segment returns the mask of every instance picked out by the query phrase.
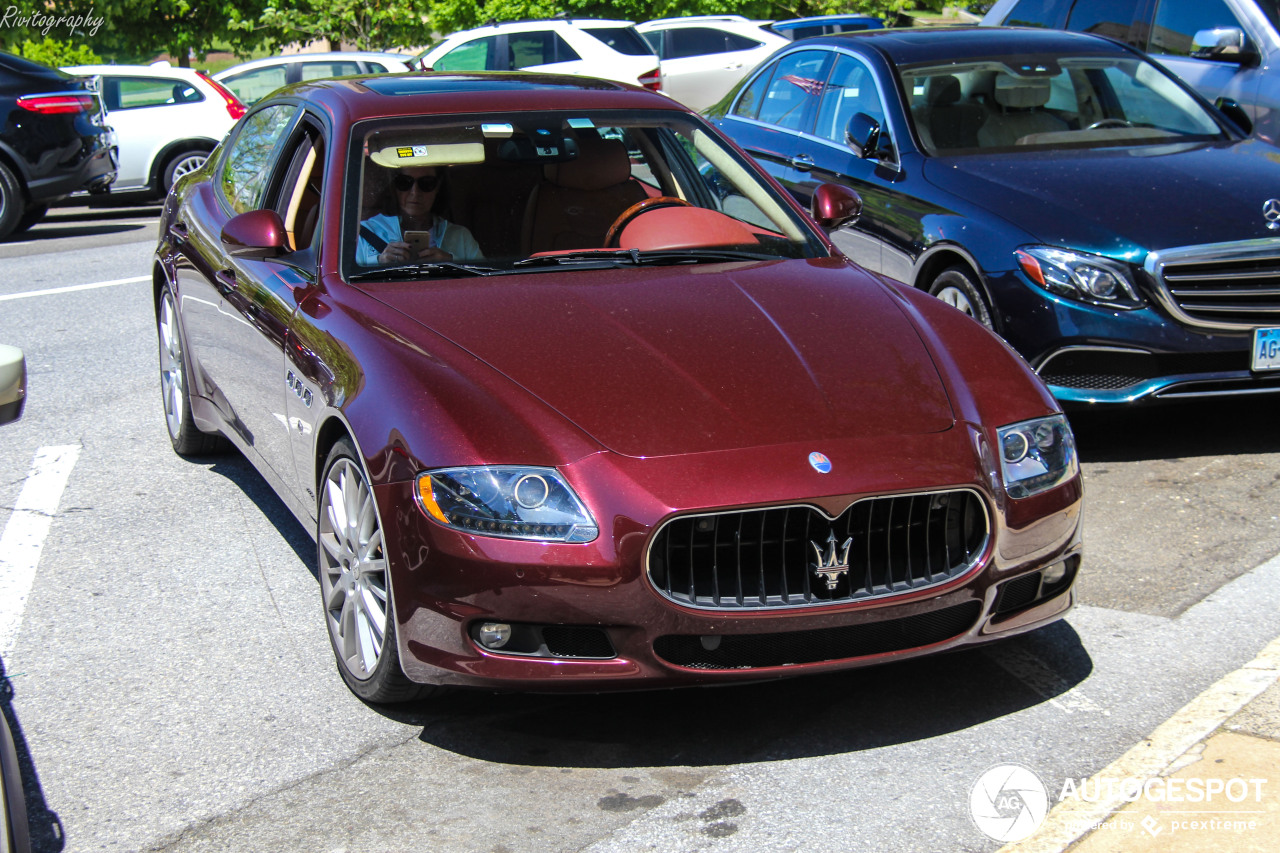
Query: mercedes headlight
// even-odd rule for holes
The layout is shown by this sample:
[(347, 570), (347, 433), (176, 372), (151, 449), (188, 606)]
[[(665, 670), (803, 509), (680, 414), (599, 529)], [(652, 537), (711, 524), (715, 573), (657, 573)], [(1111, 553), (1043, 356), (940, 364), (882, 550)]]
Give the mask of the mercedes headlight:
[(1140, 308), (1143, 304), (1124, 266), (1104, 257), (1045, 246), (1025, 246), (1014, 252), (1022, 270), (1033, 282), (1052, 293), (1077, 300), (1105, 306), (1125, 309)]
[(997, 430), (1003, 478), (1007, 494), (1014, 499), (1028, 497), (1044, 492), (1069, 480), (1078, 473), (1078, 462), (1073, 434), (1064, 415), (1059, 414), (1002, 427)]
[(485, 466), (428, 471), (417, 475), (416, 492), (422, 510), (436, 520), (450, 527), (479, 535), (530, 540), (580, 543), (595, 540), (599, 530), (593, 518), (573, 491), (555, 469), (513, 466)]

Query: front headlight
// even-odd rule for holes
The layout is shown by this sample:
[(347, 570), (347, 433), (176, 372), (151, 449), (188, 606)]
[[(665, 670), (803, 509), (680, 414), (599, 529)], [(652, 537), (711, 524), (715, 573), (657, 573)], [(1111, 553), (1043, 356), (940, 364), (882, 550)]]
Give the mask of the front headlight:
[(1025, 246), (1015, 251), (1020, 267), (1032, 281), (1052, 293), (1073, 299), (1111, 307), (1127, 309), (1141, 307), (1143, 303), (1123, 265), (1104, 257), (1045, 246)]
[(474, 534), (503, 538), (579, 543), (593, 541), (599, 533), (596, 523), (576, 495), (555, 469), (517, 466), (486, 466), (428, 471), (417, 475), (416, 492), (422, 510), (442, 524)]
[(1079, 470), (1073, 435), (1064, 415), (1059, 414), (1006, 426), (997, 430), (1005, 489), (1009, 496), (1015, 499), (1029, 497), (1046, 491), (1071, 479)]

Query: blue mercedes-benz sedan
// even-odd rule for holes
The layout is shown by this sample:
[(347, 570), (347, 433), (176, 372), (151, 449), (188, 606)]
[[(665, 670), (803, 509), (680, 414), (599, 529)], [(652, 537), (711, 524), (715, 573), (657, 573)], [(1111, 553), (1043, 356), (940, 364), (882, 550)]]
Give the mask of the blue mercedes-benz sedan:
[(1029, 361), (1062, 402), (1115, 403), (1225, 394), (1280, 392), (1280, 149), (1248, 136), (1248, 120), (1235, 104), (1211, 105), (1139, 51), (1102, 37), (1038, 29), (886, 30), (811, 38), (778, 51), (707, 115), (802, 202), (811, 203), (817, 186), (830, 181), (853, 187), (864, 201), (861, 217), (831, 234), (838, 247), (869, 269), (929, 291), (997, 331)]

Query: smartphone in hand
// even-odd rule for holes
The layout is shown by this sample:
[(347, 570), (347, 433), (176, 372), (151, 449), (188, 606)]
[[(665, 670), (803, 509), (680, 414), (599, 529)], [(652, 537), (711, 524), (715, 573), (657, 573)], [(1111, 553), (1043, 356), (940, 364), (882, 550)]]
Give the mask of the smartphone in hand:
[(410, 248), (410, 256), (411, 260), (417, 260), (421, 255), (424, 250), (432, 248), (431, 231), (405, 231), (403, 234), (403, 241), (408, 244)]

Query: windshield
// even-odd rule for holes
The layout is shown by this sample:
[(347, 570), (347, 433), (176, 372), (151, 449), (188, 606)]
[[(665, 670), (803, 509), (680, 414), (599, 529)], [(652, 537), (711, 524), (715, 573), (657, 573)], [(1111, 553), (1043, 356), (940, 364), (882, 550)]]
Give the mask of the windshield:
[(694, 117), (668, 111), (577, 111), (401, 118), (359, 123), (353, 130), (345, 211), (344, 273), (349, 277), (364, 280), (440, 277), (539, 270), (573, 264), (613, 265), (816, 257), (826, 253), (820, 238), (760, 177), (754, 166), (723, 145), (712, 129)]
[(1224, 132), (1212, 116), (1187, 91), (1150, 62), (1133, 57), (1026, 57), (1012, 64), (1000, 59), (904, 68), (901, 73), (904, 90), (909, 96), (911, 118), (922, 146), (930, 154), (976, 153), (995, 149), (1084, 147), (1164, 143), (1224, 138)]

